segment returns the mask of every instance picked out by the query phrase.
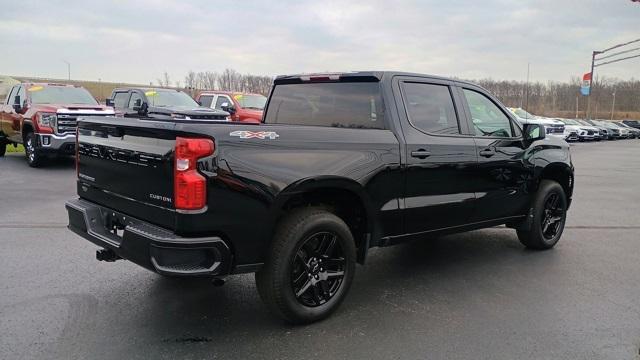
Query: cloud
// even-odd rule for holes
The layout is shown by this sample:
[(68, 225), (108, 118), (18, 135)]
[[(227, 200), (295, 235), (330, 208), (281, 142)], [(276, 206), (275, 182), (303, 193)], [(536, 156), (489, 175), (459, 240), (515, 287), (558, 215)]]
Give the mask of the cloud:
[[(374, 69), (411, 71), (468, 78), (523, 79), (530, 61), (533, 80), (564, 80), (588, 71), (591, 51), (640, 37), (636, 21), (640, 16), (640, 5), (625, 0), (599, 1), (508, 1), (504, 0), (468, 1), (329, 1), (229, 2), (149, 0), (132, 2), (118, 1), (87, 4), (81, 1), (26, 1), (4, 4), (0, 19), (4, 55), (0, 57), (0, 73), (35, 76), (64, 77), (67, 69), (62, 59), (72, 62), (72, 77), (146, 83), (153, 81), (166, 71), (177, 81), (188, 71), (221, 70), (231, 67), (241, 72), (272, 75), (285, 73)], [(640, 73), (640, 59), (598, 68), (600, 74), (627, 79)]]

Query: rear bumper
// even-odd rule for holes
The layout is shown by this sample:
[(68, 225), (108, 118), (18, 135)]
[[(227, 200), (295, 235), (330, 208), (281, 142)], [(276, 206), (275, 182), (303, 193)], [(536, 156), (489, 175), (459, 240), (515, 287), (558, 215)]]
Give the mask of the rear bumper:
[[(230, 274), (232, 256), (228, 246), (220, 237), (185, 238), (146, 222), (139, 220), (105, 207), (80, 199), (66, 202), (69, 221), (69, 229), (89, 241), (105, 249), (111, 250), (119, 257), (133, 262), (147, 269), (164, 275), (179, 276), (217, 276)], [(117, 234), (109, 229), (120, 228)]]

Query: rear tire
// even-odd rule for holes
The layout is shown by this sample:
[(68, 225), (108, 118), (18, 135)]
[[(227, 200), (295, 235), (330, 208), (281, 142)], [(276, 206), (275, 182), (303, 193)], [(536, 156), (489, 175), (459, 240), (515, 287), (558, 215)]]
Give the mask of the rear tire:
[(43, 156), (38, 153), (37, 148), (37, 141), (36, 136), (32, 131), (26, 134), (24, 141), (25, 154), (27, 162), (30, 167), (36, 168), (42, 166), (44, 161)]
[(353, 237), (348, 227), (343, 220), (328, 211), (318, 208), (305, 208), (295, 210), (282, 221), (277, 228), (264, 265), (255, 276), (258, 292), (272, 313), (293, 324), (311, 323), (325, 318), (335, 311), (346, 296), (352, 282), (355, 271), (356, 250)]
[(558, 182), (550, 180), (542, 180), (533, 203), (533, 220), (530, 230), (517, 230), (519, 241), (529, 249), (544, 250), (554, 247), (561, 237), (566, 221), (567, 199), (563, 188)]
[(4, 157), (6, 152), (6, 148), (8, 145), (7, 143), (0, 141), (0, 157)]

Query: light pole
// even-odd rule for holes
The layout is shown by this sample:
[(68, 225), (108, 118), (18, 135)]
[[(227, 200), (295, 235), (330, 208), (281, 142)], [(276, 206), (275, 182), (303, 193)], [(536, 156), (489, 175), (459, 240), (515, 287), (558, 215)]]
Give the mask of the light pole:
[(616, 93), (614, 89), (613, 95), (612, 93), (613, 96), (611, 112), (611, 119), (609, 120), (613, 120), (613, 119), (615, 104)]
[(70, 62), (69, 62), (65, 60), (62, 61), (65, 62), (67, 64), (68, 70), (68, 78), (69, 82), (71, 80), (70, 73)]

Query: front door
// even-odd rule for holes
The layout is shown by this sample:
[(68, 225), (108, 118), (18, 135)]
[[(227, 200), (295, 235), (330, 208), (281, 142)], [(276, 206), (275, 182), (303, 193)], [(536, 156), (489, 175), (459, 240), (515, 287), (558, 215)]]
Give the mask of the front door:
[(521, 130), (497, 102), (479, 89), (463, 87), (459, 91), (465, 103), (465, 111), (477, 145), (478, 165), (474, 178), (477, 179), (475, 186), (477, 205), (471, 219), (472, 223), (523, 215), (527, 213), (531, 200), (529, 189), (533, 188), (533, 177), (534, 165), (528, 161), (532, 153), (527, 151), (527, 147), (523, 139)]
[(412, 234), (453, 227), (467, 223), (472, 212), (475, 196), (473, 189), (473, 170), (477, 163), (476, 147), (472, 136), (468, 135), (468, 127), (461, 121), (459, 101), (451, 82), (409, 77), (399, 81), (396, 89), (401, 93), (400, 116), (406, 143), (406, 177), (404, 203), (404, 215), (405, 233)]

